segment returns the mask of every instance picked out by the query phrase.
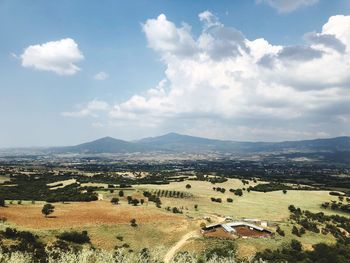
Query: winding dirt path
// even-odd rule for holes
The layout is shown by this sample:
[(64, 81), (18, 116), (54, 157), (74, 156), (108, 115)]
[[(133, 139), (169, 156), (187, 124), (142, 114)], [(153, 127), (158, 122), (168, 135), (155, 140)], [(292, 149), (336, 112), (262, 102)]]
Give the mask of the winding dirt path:
[(193, 231), (184, 235), (166, 254), (164, 258), (164, 263), (170, 263), (171, 260), (174, 256), (177, 251), (191, 238), (198, 236), (198, 231)]

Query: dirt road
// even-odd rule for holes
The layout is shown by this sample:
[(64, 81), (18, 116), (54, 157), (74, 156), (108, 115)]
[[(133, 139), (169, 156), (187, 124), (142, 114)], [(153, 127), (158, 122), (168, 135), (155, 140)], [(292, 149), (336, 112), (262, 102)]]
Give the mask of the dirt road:
[(170, 249), (167, 253), (164, 258), (164, 263), (169, 263), (176, 253), (186, 242), (188, 240), (191, 238), (198, 236), (198, 231), (193, 231), (186, 234)]

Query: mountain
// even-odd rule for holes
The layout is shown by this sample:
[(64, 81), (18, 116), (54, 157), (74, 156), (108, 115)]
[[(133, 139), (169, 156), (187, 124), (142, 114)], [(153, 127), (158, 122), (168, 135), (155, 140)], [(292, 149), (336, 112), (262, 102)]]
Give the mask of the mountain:
[(204, 138), (191, 136), (174, 133), (169, 133), (161, 136), (145, 138), (134, 142), (143, 146), (143, 148), (147, 149), (151, 148), (164, 151), (177, 152), (201, 152), (220, 151), (224, 151), (233, 150), (234, 146), (234, 142), (211, 139)]
[(89, 142), (81, 144), (75, 146), (59, 147), (51, 148), (52, 151), (58, 153), (56, 152), (63, 153), (67, 152), (76, 153), (118, 153), (133, 152), (137, 151), (137, 145), (130, 142), (125, 141), (117, 139), (110, 137), (106, 137)]
[(50, 148), (50, 150), (57, 153), (58, 152), (62, 153), (66, 152), (75, 153), (121, 153), (144, 152), (153, 152), (157, 151), (173, 153), (208, 153), (212, 152), (231, 153), (246, 153), (269, 152), (329, 152), (350, 151), (350, 137), (342, 137), (323, 139), (277, 142), (242, 142), (223, 140), (210, 139), (173, 133), (169, 133), (161, 136), (145, 138), (140, 140), (128, 142), (110, 137), (105, 137), (94, 141), (81, 144), (74, 146)]

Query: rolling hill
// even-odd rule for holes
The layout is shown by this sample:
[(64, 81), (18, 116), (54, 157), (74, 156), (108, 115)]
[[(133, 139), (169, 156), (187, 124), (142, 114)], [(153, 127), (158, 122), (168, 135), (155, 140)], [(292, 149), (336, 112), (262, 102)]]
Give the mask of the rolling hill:
[(274, 142), (244, 142), (217, 140), (178, 134), (176, 133), (171, 133), (160, 136), (146, 138), (136, 141), (126, 141), (117, 139), (110, 137), (105, 137), (94, 141), (81, 144), (74, 146), (50, 148), (50, 151), (64, 153), (64, 152), (77, 153), (121, 153), (144, 152), (161, 152), (180, 153), (184, 152), (191, 153), (207, 153), (211, 152), (232, 153), (276, 152), (329, 152), (350, 151), (350, 137), (338, 137), (334, 138), (296, 141)]

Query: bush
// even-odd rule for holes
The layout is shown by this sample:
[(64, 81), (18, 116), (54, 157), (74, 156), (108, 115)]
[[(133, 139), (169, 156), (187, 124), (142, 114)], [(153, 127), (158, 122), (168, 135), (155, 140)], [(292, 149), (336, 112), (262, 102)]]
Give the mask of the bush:
[(130, 222), (131, 226), (133, 227), (137, 227), (136, 219), (131, 219)]
[(235, 190), (234, 194), (238, 196), (242, 196), (243, 194), (243, 193), (242, 189), (239, 189)]
[(79, 244), (89, 243), (90, 241), (90, 239), (88, 235), (87, 231), (83, 231), (80, 233), (76, 231), (71, 231), (73, 232), (64, 232), (58, 236), (57, 237), (62, 240)]
[(298, 241), (294, 239), (290, 242), (292, 243), (290, 244), (292, 249), (296, 251), (301, 251), (302, 249), (302, 244)]
[(117, 205), (119, 202), (119, 198), (114, 197), (111, 199), (111, 203)]
[(285, 236), (285, 233), (278, 225), (276, 231), (280, 236)]
[(232, 203), (233, 201), (233, 199), (231, 198), (227, 198), (227, 202)]

